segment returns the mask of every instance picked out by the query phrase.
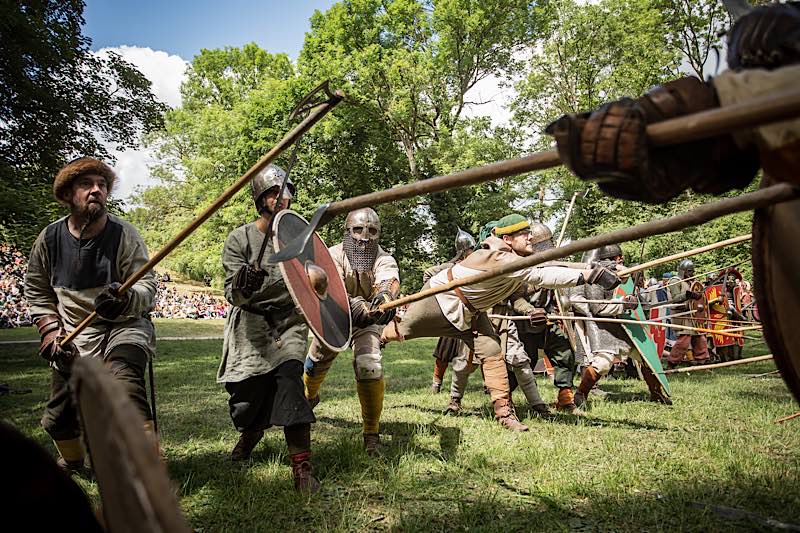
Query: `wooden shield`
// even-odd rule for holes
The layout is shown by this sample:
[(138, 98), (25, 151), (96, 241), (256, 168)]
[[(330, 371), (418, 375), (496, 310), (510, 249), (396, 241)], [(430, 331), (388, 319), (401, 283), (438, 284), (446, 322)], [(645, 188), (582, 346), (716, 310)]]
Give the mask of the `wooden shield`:
[[(653, 339), (650, 335), (647, 327), (635, 324), (621, 324), (632, 342), (640, 354), (644, 363), (648, 365), (659, 381), (666, 395), (671, 397), (671, 387), (664, 373), (664, 370), (661, 364), (661, 355)], [(628, 278), (627, 280), (616, 288), (614, 294), (615, 297), (621, 297), (630, 294), (635, 294), (636, 289), (632, 278)], [(636, 309), (628, 311), (630, 318), (641, 321), (646, 320), (647, 316), (640, 303)]]
[[(708, 326), (702, 326), (716, 331), (728, 329), (733, 326), (727, 319), (727, 299), (724, 285), (720, 284), (716, 284), (705, 287), (704, 294), (707, 308)], [(715, 347), (720, 347), (731, 346), (736, 343), (736, 338), (730, 336), (715, 333), (711, 335)]]
[[(301, 311), (312, 332), (322, 345), (333, 351), (341, 351), (349, 345), (351, 333), (351, 319), (348, 294), (334, 262), (326, 246), (319, 236), (315, 233), (302, 252), (296, 258), (278, 263), (286, 285), (295, 303)], [(280, 211), (276, 216), (273, 227), (273, 242), (276, 253), (280, 251), (300, 234), (308, 226), (308, 222), (296, 212), (286, 209)]]
[[(656, 345), (658, 353), (662, 355), (666, 344), (667, 328), (650, 325), (650, 333)], [(666, 324), (666, 320), (661, 318), (666, 316), (666, 310), (658, 307), (654, 307), (649, 310), (649, 320), (656, 321)]]
[(157, 444), (154, 438), (145, 433), (143, 417), (130, 400), (122, 386), (113, 378), (99, 359), (92, 357), (82, 357), (74, 361), (70, 383), (82, 428), (84, 441), (88, 450), (101, 499), (105, 523), (109, 531), (131, 533), (160, 532), (187, 532), (191, 531), (181, 512), (175, 488), (169, 478), (165, 465), (159, 456)]

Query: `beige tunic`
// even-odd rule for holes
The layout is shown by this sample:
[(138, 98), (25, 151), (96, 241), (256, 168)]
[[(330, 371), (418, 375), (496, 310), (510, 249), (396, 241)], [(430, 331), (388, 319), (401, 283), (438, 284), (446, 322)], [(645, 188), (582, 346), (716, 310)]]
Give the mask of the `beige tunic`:
[(399, 283), (399, 268), (394, 258), (389, 254), (379, 247), (377, 256), (372, 271), (366, 272), (357, 272), (352, 268), (341, 243), (328, 248), (340, 275), (344, 281), (347, 292), (350, 297), (362, 297), (369, 301), (374, 295), (376, 286), (383, 282), (395, 280)]
[[(472, 285), (461, 286), (461, 291), (474, 308), (480, 311), (488, 311), (498, 303), (507, 300), (524, 282), (537, 287), (553, 288), (570, 287), (576, 284), (581, 275), (581, 270), (562, 267), (536, 267), (527, 268)], [(502, 240), (495, 237), (489, 237), (483, 244), (490, 246), (476, 251), (452, 268), (453, 279), (458, 279), (481, 273), (491, 269), (500, 267), (520, 259)], [(453, 326), (462, 331), (469, 329), (473, 314), (460, 300), (453, 290), (435, 295), (435, 297), (444, 315)], [(448, 283), (447, 269), (433, 276), (430, 280), (430, 286), (435, 287)]]

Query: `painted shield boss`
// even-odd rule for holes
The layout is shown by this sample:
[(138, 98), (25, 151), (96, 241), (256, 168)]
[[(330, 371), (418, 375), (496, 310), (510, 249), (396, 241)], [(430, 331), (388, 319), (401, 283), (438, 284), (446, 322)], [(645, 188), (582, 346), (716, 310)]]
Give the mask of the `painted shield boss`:
[[(327, 247), (320, 237), (315, 233), (302, 252), (293, 259), (278, 263), (286, 285), (295, 303), (301, 311), (312, 332), (322, 345), (333, 351), (341, 351), (349, 345), (351, 332), (351, 320), (349, 300), (345, 287)], [(301, 216), (292, 210), (284, 209), (277, 214), (274, 223), (273, 243), (276, 253), (280, 251), (300, 234), (308, 226), (308, 222)]]
[(191, 532), (189, 526), (181, 512), (175, 489), (159, 456), (155, 439), (144, 432), (144, 419), (120, 385), (96, 357), (82, 357), (74, 361), (70, 383), (102, 503), (102, 509), (108, 531), (134, 533), (157, 532)]

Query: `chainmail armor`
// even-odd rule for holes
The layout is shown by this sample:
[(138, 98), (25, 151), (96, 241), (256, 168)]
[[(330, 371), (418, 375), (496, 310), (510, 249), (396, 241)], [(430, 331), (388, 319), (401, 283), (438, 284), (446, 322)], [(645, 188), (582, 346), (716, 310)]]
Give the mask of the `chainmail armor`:
[(349, 232), (345, 231), (343, 242), (343, 248), (353, 270), (357, 272), (367, 272), (372, 271), (377, 257), (379, 246), (377, 239), (361, 240), (353, 239)]

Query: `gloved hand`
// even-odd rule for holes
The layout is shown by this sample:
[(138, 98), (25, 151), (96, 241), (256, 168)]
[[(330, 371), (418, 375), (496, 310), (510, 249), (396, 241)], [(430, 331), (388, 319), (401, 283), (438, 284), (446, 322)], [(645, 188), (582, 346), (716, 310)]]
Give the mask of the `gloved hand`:
[(123, 314), (127, 308), (130, 302), (130, 297), (128, 293), (120, 294), (119, 291), (121, 284), (117, 282), (113, 282), (102, 292), (95, 298), (94, 302), (95, 310), (100, 317), (110, 320), (114, 320)]
[(547, 325), (547, 313), (545, 309), (541, 308), (535, 308), (528, 313), (531, 326), (538, 328), (543, 327)]
[(623, 296), (622, 301), (623, 309), (628, 310), (634, 310), (638, 308), (639, 303), (638, 298), (634, 295), (630, 294)]
[(78, 354), (77, 348), (71, 343), (64, 346), (59, 345), (60, 341), (67, 336), (60, 319), (57, 315), (46, 315), (36, 320), (35, 324), (40, 334), (40, 342), (39, 355), (49, 362), (56, 362), (68, 367)]
[(371, 303), (373, 307), (377, 307), (385, 303), (391, 302), (394, 299), (389, 291), (380, 291), (372, 298)]
[(596, 266), (591, 271), (589, 277), (584, 281), (588, 284), (597, 284), (607, 290), (615, 289), (621, 282), (620, 278), (613, 272), (601, 266)]
[(733, 70), (760, 68), (769, 70), (800, 62), (800, 46), (797, 41), (800, 36), (800, 7), (796, 2), (781, 4), (774, 4), (756, 7), (745, 15), (739, 18), (728, 33), (727, 47), (728, 45), (727, 59), (729, 68)]
[(233, 289), (241, 291), (246, 297), (250, 297), (254, 292), (261, 288), (265, 278), (266, 272), (260, 268), (256, 268), (251, 265), (242, 265), (234, 277), (232, 285)]
[(374, 325), (386, 325), (393, 319), (396, 313), (396, 309), (389, 309), (385, 311), (381, 311), (378, 307), (371, 302), (367, 302), (363, 297), (355, 297), (349, 299), (353, 326), (356, 328), (363, 328)]

